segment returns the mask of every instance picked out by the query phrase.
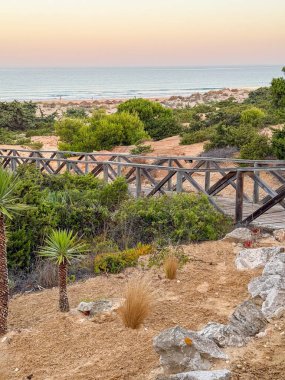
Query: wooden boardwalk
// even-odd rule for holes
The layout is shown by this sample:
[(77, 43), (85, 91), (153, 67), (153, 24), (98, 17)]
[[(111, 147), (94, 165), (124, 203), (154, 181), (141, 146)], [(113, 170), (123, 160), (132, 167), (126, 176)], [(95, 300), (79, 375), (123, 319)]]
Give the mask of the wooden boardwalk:
[(171, 193), (192, 192), (198, 192), (207, 196), (212, 205), (225, 214), (233, 217), (236, 225), (252, 225), (269, 229), (285, 228), (285, 160), (247, 160), (206, 157), (168, 156), (157, 157), (115, 153), (96, 153), (49, 151), (33, 151), (21, 149), (0, 149), (0, 166), (15, 171), (21, 165), (35, 165), (40, 171), (55, 175), (69, 172), (79, 175), (90, 174), (100, 178), (109, 183), (120, 177), (125, 178), (130, 190), (135, 197), (144, 196), (148, 197)]
[[(279, 205), (275, 205), (269, 210), (265, 213), (258, 217), (256, 219), (249, 223), (250, 226), (264, 229), (270, 231), (277, 229), (285, 228), (285, 209)], [(235, 214), (235, 200), (230, 198), (220, 197), (215, 197), (216, 202), (226, 215), (231, 216), (234, 220)], [(243, 207), (243, 213), (244, 217), (248, 217), (255, 211), (259, 209), (260, 205), (259, 204), (255, 204), (251, 202), (244, 202)]]

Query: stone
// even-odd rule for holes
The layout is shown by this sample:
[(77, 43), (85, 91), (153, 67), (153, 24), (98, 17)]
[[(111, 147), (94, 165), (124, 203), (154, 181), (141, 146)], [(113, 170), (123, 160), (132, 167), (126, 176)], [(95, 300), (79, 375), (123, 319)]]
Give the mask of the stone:
[(220, 347), (240, 347), (244, 346), (247, 342), (248, 338), (241, 334), (239, 330), (235, 329), (232, 325), (226, 325), (213, 322), (210, 322), (198, 333), (202, 336), (212, 340)]
[(284, 314), (285, 308), (285, 289), (272, 288), (270, 292), (268, 294), (262, 306), (262, 311), (265, 317), (269, 319), (270, 318), (276, 318), (280, 317)]
[(77, 310), (81, 312), (85, 315), (92, 316), (90, 317), (97, 316), (98, 314), (109, 313), (116, 310), (120, 307), (122, 303), (122, 299), (103, 299), (98, 301), (90, 302), (82, 302), (78, 305)]
[(214, 341), (204, 337), (197, 333), (178, 326), (162, 331), (159, 335), (154, 338), (153, 343), (154, 349), (160, 356), (160, 361), (165, 373), (171, 374), (181, 372), (196, 370), (209, 370), (211, 366), (211, 359), (220, 359), (227, 360), (228, 356), (218, 347)]
[(267, 321), (264, 317), (263, 313), (259, 307), (251, 300), (250, 301), (246, 301), (239, 305), (236, 309), (232, 315), (230, 319), (230, 325), (236, 330), (240, 331), (243, 336), (247, 337), (254, 336), (262, 330), (266, 325)]
[(273, 257), (279, 254), (284, 251), (284, 247), (264, 247), (266, 248), (245, 249), (241, 250), (238, 254), (235, 261), (236, 266), (238, 270), (247, 269), (253, 269), (257, 268), (264, 267), (269, 260)]
[(274, 255), (269, 262), (265, 265), (262, 275), (264, 276), (275, 275), (279, 275), (285, 277), (285, 253), (281, 253), (277, 255)]
[(285, 242), (285, 229), (279, 229), (274, 231), (273, 230), (273, 235), (275, 239), (279, 242)]
[(253, 237), (250, 229), (246, 228), (236, 228), (231, 232), (226, 235), (223, 240), (225, 241), (238, 243), (239, 242), (251, 241)]
[(283, 289), (285, 290), (285, 277), (283, 277), (279, 275), (270, 275), (268, 276), (261, 276), (253, 279), (248, 285), (248, 290), (252, 297), (254, 298), (258, 296), (265, 300), (268, 294), (272, 289), (272, 288)]
[(175, 374), (176, 375), (164, 376), (160, 376), (156, 379), (158, 380), (230, 380), (231, 378), (231, 372), (227, 370), (214, 370), (212, 371), (193, 371)]

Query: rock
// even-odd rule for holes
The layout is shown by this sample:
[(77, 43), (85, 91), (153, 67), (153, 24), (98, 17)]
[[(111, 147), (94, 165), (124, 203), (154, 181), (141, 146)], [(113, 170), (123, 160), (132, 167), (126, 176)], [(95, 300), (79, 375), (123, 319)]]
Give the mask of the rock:
[(244, 249), (239, 252), (235, 261), (237, 269), (253, 269), (265, 266), (268, 261), (273, 257), (284, 251), (284, 247), (265, 247), (267, 248), (245, 249)]
[(266, 318), (278, 318), (284, 315), (285, 309), (285, 288), (284, 290), (276, 288), (272, 288), (270, 292), (268, 294), (262, 306), (262, 311)]
[(279, 275), (271, 275), (267, 276), (261, 276), (254, 279), (248, 284), (248, 290), (252, 297), (254, 298), (258, 296), (259, 296), (264, 300), (265, 300), (268, 294), (272, 289), (272, 288), (283, 289), (285, 290), (285, 278)]
[(211, 340), (206, 338), (195, 332), (187, 330), (178, 326), (162, 331), (158, 336), (154, 338), (153, 345), (155, 350), (160, 356), (160, 362), (166, 374), (167, 373), (174, 373), (192, 370), (208, 370), (211, 366), (210, 358), (227, 360), (228, 358), (226, 354)]
[(230, 371), (226, 370), (215, 370), (213, 371), (193, 371), (175, 374), (176, 375), (165, 376), (161, 376), (157, 377), (157, 380), (230, 380), (231, 376), (231, 375)]
[(284, 253), (280, 253), (280, 254), (273, 256), (270, 260), (265, 266), (262, 275), (264, 276), (275, 275), (279, 275), (285, 277), (285, 255)]
[(250, 229), (246, 228), (236, 228), (231, 232), (226, 235), (223, 240), (225, 241), (238, 243), (239, 242), (251, 241), (253, 237), (251, 232)]
[(285, 229), (281, 229), (273, 231), (273, 235), (275, 239), (279, 242), (284, 242), (285, 240)]
[(260, 308), (259, 309), (251, 299), (250, 301), (246, 301), (239, 305), (236, 309), (232, 315), (230, 319), (230, 325), (236, 330), (240, 331), (243, 336), (247, 337), (254, 336), (258, 333), (265, 327), (267, 322)]
[(230, 325), (224, 325), (219, 323), (209, 322), (199, 333), (200, 335), (207, 338), (212, 340), (220, 347), (228, 347), (232, 346), (237, 347), (241, 347), (246, 344), (248, 339), (232, 326)]
[(120, 307), (122, 302), (122, 299), (103, 299), (98, 301), (90, 302), (82, 302), (78, 305), (77, 310), (88, 316), (95, 316), (99, 314), (108, 313), (112, 311), (114, 311)]

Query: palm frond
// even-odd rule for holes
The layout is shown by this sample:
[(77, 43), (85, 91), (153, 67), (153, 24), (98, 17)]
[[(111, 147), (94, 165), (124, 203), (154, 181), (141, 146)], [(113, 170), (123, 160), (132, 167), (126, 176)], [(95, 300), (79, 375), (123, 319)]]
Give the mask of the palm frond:
[(55, 261), (58, 265), (65, 261), (70, 263), (72, 259), (77, 258), (81, 255), (87, 251), (87, 247), (85, 243), (80, 241), (77, 234), (75, 234), (71, 231), (58, 229), (60, 230), (53, 230), (50, 235), (46, 238), (44, 246), (40, 248), (38, 254), (43, 257), (46, 257), (53, 261)]

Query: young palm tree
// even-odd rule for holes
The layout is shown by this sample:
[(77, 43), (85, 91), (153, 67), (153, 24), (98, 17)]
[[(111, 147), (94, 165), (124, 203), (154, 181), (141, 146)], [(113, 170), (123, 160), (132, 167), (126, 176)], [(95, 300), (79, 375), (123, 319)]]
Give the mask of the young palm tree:
[(0, 168), (0, 335), (4, 334), (7, 330), (8, 306), (9, 297), (8, 276), (6, 244), (5, 218), (12, 219), (13, 215), (14, 215), (27, 206), (18, 203), (18, 198), (13, 195), (16, 187), (18, 183), (18, 179), (10, 172), (6, 171), (2, 168)]
[(61, 312), (69, 312), (69, 303), (67, 293), (67, 278), (68, 266), (72, 259), (76, 258), (80, 254), (86, 251), (86, 245), (80, 242), (76, 234), (71, 231), (63, 230), (53, 230), (50, 235), (46, 238), (45, 245), (40, 249), (39, 254), (44, 257), (46, 257), (58, 265), (59, 298), (59, 308)]

